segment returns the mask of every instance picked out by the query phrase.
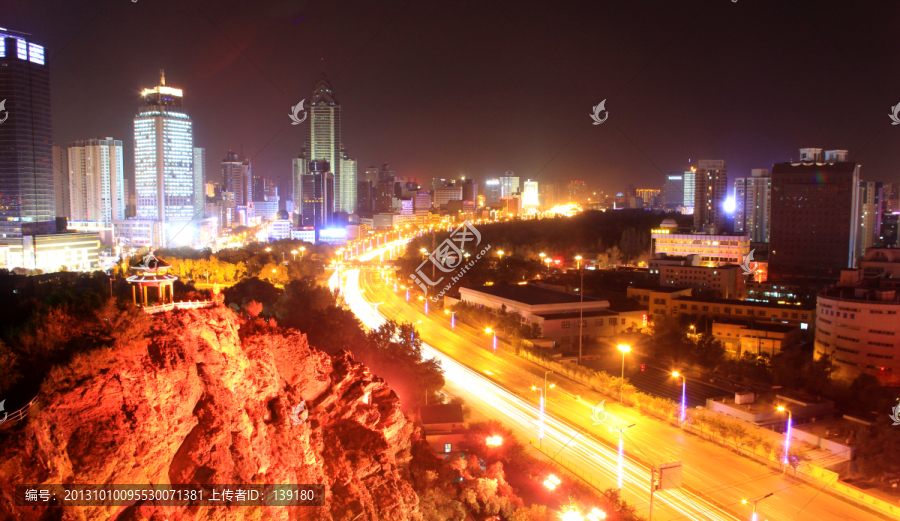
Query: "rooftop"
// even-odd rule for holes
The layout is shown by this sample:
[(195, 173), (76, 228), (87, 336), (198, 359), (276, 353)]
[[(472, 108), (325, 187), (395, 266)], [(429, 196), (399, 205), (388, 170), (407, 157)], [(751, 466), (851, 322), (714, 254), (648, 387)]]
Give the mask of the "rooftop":
[(577, 312), (559, 313), (535, 314), (546, 320), (573, 319), (578, 319), (580, 316), (586, 319), (591, 318), (611, 316), (617, 316), (619, 313), (605, 310), (592, 310), (581, 313)]
[[(467, 291), (480, 293), (529, 305), (554, 304), (569, 304), (580, 303), (582, 299), (581, 295), (554, 290), (533, 285), (502, 285), (500, 286), (490, 286), (474, 288), (460, 288), (461, 292)], [(587, 302), (601, 302), (600, 299), (585, 296), (583, 300)]]
[(795, 310), (800, 310), (811, 311), (815, 310), (815, 306), (806, 307), (789, 304), (770, 303), (754, 301), (748, 301), (736, 299), (713, 298), (686, 296), (678, 296), (672, 300), (682, 302), (690, 302), (727, 305), (736, 306), (751, 306), (761, 308)]
[(739, 326), (745, 326), (748, 330), (765, 331), (772, 332), (787, 333), (798, 328), (796, 326), (792, 325), (768, 322), (753, 322), (748, 324), (748, 321), (728, 319), (716, 319), (712, 322)]
[(454, 423), (462, 424), (464, 420), (462, 405), (457, 403), (428, 405), (421, 406), (419, 412), (423, 425)]

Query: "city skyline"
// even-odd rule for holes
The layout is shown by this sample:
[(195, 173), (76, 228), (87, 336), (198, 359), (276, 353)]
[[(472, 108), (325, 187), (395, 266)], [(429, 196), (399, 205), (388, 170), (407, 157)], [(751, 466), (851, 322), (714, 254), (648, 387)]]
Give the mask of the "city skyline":
[[(473, 53), (473, 45), (498, 42), (479, 39), (433, 57), (430, 64), (408, 71), (391, 56), (418, 56), (415, 43), (430, 44), (436, 36), (411, 31), (419, 17), (430, 13), (394, 6), (373, 12), (360, 5), (359, 16), (371, 15), (366, 31), (340, 42), (323, 37), (318, 26), (342, 15), (331, 7), (289, 7), (266, 18), (264, 6), (234, 6), (251, 21), (239, 44), (232, 44), (217, 28), (219, 21), (197, 27), (177, 53), (153, 31), (160, 23), (141, 17), (139, 3), (131, 10), (98, 13), (97, 32), (88, 38), (65, 30), (63, 13), (78, 21), (88, 15), (59, 6), (9, 12), (4, 24), (10, 29), (28, 32), (47, 49), (53, 95), (54, 143), (60, 144), (90, 136), (123, 135), (134, 98), (160, 67), (169, 69), (173, 81), (194, 95), (186, 104), (196, 124), (195, 146), (220, 151), (242, 143), (260, 176), (279, 179), (291, 176), (291, 159), (300, 153), (302, 138), (286, 117), (291, 107), (306, 97), (323, 68), (349, 111), (341, 127), (361, 168), (389, 161), (399, 173), (426, 185), (431, 177), (473, 177), (481, 181), (514, 170), (521, 178), (546, 183), (575, 178), (586, 180), (592, 190), (620, 191), (628, 183), (659, 189), (666, 172), (683, 170), (689, 158), (718, 157), (727, 160), (732, 177), (748, 177), (751, 170), (794, 159), (793, 151), (813, 143), (852, 150), (851, 160), (862, 163), (862, 179), (892, 182), (898, 177), (889, 153), (896, 139), (890, 132), (889, 107), (897, 103), (884, 91), (895, 73), (881, 64), (885, 52), (874, 37), (834, 41), (835, 51), (812, 58), (816, 63), (797, 62), (806, 41), (796, 28), (782, 44), (790, 51), (776, 57), (752, 30), (763, 22), (772, 32), (799, 18), (826, 30), (842, 4), (826, 4), (815, 12), (791, 11), (783, 22), (777, 4), (719, 5), (701, 11), (665, 7), (647, 25), (660, 24), (665, 15), (678, 22), (733, 24), (733, 42), (728, 49), (698, 49), (698, 38), (683, 39), (669, 27), (637, 46), (589, 55), (581, 47), (597, 47), (619, 32), (594, 37), (579, 32), (571, 58), (562, 53), (562, 41), (544, 36), (536, 12), (524, 11), (511, 21), (496, 12), (502, 35), (517, 45), (499, 44), (506, 61)], [(125, 69), (99, 70), (79, 56), (117, 38), (124, 25), (158, 45), (151, 52), (127, 60)], [(673, 88), (685, 71), (712, 65), (730, 81), (748, 64), (764, 83), (724, 81), (712, 89)], [(491, 96), (486, 112), (468, 108), (478, 91), (457, 79), (472, 74), (488, 92), (507, 92), (517, 81), (525, 91), (508, 97)], [(849, 13), (843, 23), (872, 35), (889, 15), (867, 7)], [(568, 91), (553, 110), (521, 110), (558, 83)], [(839, 93), (824, 86), (834, 60), (857, 77)], [(590, 127), (589, 108), (606, 97), (611, 119), (601, 126)], [(461, 21), (452, 9), (431, 21), (437, 34)], [(563, 23), (585, 28), (575, 17), (556, 13), (544, 21), (550, 28)], [(125, 142), (126, 179), (133, 179), (133, 144)], [(623, 7), (609, 15), (609, 21), (628, 21), (636, 8)], [(688, 52), (674, 55), (662, 45), (671, 38)], [(789, 89), (779, 89), (764, 78), (787, 78)], [(404, 33), (404, 38), (374, 38), (383, 31)], [(88, 71), (98, 83), (77, 80), (78, 71)], [(468, 124), (478, 114), (489, 117), (477, 129)], [(126, 38), (121, 53), (144, 39)], [(104, 98), (103, 111), (84, 100)], [(287, 56), (294, 43), (309, 51)], [(274, 38), (283, 38), (285, 49), (273, 47)], [(113, 25), (102, 22), (114, 15), (122, 19)], [(606, 73), (593, 72), (596, 58)], [(245, 123), (238, 127), (225, 124), (238, 118)], [(754, 46), (738, 45), (752, 36)], [(351, 16), (352, 28), (362, 22)], [(172, 30), (188, 30), (178, 23)]]

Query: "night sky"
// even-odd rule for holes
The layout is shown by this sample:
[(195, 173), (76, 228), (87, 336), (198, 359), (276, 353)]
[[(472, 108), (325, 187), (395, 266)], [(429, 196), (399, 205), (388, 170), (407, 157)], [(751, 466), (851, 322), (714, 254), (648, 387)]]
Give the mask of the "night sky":
[[(133, 179), (133, 123), (141, 89), (158, 85), (158, 70), (164, 67), (168, 86), (185, 89), (185, 108), (194, 121), (194, 146), (207, 148), (209, 179), (217, 180), (226, 150), (245, 151), (258, 175), (286, 178), (302, 144), (302, 127), (289, 125), (290, 107), (307, 98), (324, 67), (342, 107), (344, 144), (361, 168), (389, 161), (397, 172), (427, 183), (433, 177), (471, 176), (480, 180), (512, 170), (519, 176), (545, 182), (584, 179), (592, 190), (622, 191), (629, 182), (640, 188), (660, 188), (665, 172), (682, 170), (690, 159), (727, 159), (730, 179), (794, 158), (801, 147), (848, 149), (867, 180), (899, 182), (900, 125), (892, 126), (888, 114), (900, 100), (900, 2), (812, 2), (743, 0), (581, 2), (451, 1), (237, 1), (171, 0), (0, 1), (0, 27), (33, 34), (29, 39), (46, 47), (51, 71), (54, 143), (109, 136), (125, 142), (125, 177)], [(609, 117), (603, 125), (591, 126), (591, 108), (605, 98)]]

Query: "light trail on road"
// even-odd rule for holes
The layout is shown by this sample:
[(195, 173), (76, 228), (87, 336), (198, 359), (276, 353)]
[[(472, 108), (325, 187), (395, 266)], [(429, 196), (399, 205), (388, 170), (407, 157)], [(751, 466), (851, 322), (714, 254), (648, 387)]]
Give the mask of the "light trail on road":
[[(423, 350), (427, 356), (435, 358), (441, 362), (445, 378), (484, 400), (485, 404), (495, 409), (530, 432), (537, 430), (537, 407), (429, 345), (423, 342)], [(586, 437), (573, 435), (576, 431), (572, 426), (546, 413), (545, 418), (545, 440), (551, 444), (566, 450), (570, 458), (577, 459), (581, 468), (594, 474), (609, 479), (611, 486), (617, 480), (618, 466), (618, 453), (605, 445)], [(669, 519), (673, 518), (720, 521), (737, 519), (707, 501), (681, 489), (656, 493), (657, 506), (655, 513), (658, 519)], [(337, 271), (329, 282), (336, 285), (341, 278), (347, 279), (342, 285), (344, 298), (350, 308), (367, 328), (378, 328), (385, 320), (373, 305), (366, 300), (360, 290), (360, 269), (352, 268), (344, 271), (342, 278)], [(647, 501), (650, 491), (649, 468), (625, 458), (623, 492), (627, 492), (629, 501), (646, 516)], [(382, 254), (392, 246), (390, 244), (360, 255), (359, 260), (366, 261)]]

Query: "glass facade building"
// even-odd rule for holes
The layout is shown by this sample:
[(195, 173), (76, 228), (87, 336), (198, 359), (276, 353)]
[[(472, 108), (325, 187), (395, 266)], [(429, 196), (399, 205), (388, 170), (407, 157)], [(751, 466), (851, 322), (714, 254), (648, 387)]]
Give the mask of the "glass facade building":
[(0, 210), (0, 237), (19, 237), (24, 235), (56, 232), (55, 219), (56, 215), (53, 172), (53, 160), (49, 70), (44, 61), (44, 47), (28, 42), (16, 32), (0, 30), (0, 116)]
[(142, 91), (143, 104), (134, 120), (135, 132), (135, 185), (137, 218), (155, 220), (162, 222), (177, 221), (190, 221), (194, 215), (194, 197), (192, 120), (182, 109), (182, 90), (165, 86), (165, 79), (163, 75), (160, 86)]

